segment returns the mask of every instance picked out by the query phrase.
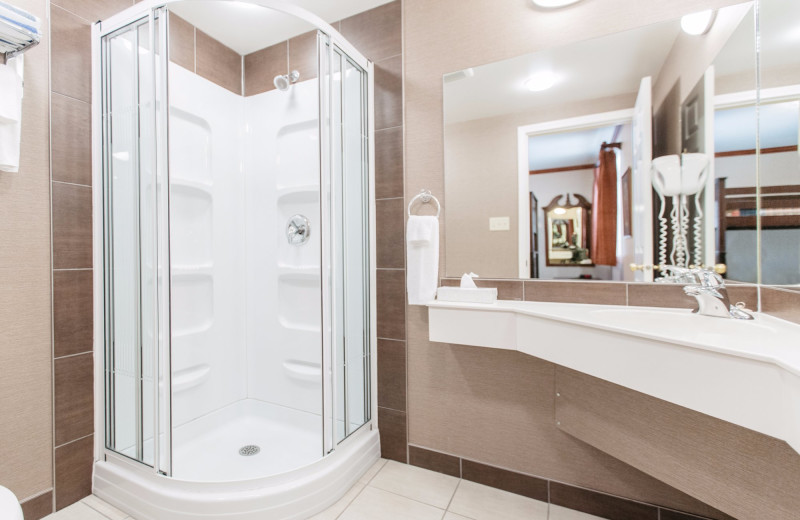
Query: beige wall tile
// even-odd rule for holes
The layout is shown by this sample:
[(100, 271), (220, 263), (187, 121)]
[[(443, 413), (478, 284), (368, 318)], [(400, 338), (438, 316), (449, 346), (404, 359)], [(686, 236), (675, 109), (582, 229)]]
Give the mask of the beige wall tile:
[[(800, 508), (800, 495), (794, 492), (800, 479), (800, 455), (784, 442), (713, 417), (559, 366), (556, 373), (559, 396), (555, 415), (564, 431), (663, 481), (696, 497), (736, 518), (791, 518)], [(711, 510), (707, 515), (719, 517)]]
[(133, 5), (132, 0), (52, 0), (51, 4), (56, 5), (78, 16), (91, 23), (99, 20), (103, 20)]
[[(18, 173), (0, 172), (0, 235), (3, 241), (0, 251), (0, 360), (0, 419), (0, 482), (24, 501), (52, 487), (52, 407), (50, 321), (50, 268), (49, 89), (48, 55), (49, 37), (46, 0), (15, 0), (13, 4), (42, 18), (43, 43), (25, 53), (25, 94), (22, 105), (20, 168)], [(35, 504), (28, 504), (25, 509), (38, 509)]]

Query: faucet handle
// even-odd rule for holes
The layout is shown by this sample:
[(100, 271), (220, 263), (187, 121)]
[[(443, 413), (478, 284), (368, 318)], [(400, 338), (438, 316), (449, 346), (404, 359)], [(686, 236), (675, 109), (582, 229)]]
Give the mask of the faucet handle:
[(697, 274), (700, 282), (703, 287), (712, 288), (725, 288), (725, 282), (721, 275), (716, 272), (713, 268), (696, 268)]

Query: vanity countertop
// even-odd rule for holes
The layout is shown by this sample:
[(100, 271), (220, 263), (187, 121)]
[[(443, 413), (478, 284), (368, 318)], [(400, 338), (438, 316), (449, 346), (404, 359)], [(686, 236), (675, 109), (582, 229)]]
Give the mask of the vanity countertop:
[(428, 304), (429, 308), (472, 310), (512, 313), (544, 318), (656, 340), (665, 341), (676, 344), (775, 364), (795, 374), (800, 376), (800, 325), (796, 324), (762, 313), (753, 313), (755, 320), (736, 320), (698, 315), (687, 309), (518, 301), (499, 300), (492, 304), (435, 301)]
[(429, 303), (429, 333), (431, 342), (468, 345), (498, 349), (516, 350), (727, 421), (784, 440), (800, 453), (800, 326), (762, 313), (754, 313), (755, 320), (737, 320), (697, 315), (686, 309), (511, 301), (500, 300), (490, 304), (435, 301)]

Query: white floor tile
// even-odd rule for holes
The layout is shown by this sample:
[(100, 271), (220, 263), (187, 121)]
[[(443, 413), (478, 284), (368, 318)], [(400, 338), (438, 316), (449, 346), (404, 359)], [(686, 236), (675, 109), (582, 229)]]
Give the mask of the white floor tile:
[(546, 503), (486, 486), (468, 481), (462, 479), (448, 510), (450, 511), (477, 520), (547, 520), (548, 514), (548, 504)]
[(387, 459), (380, 459), (359, 479), (359, 483), (368, 484), (372, 479), (384, 466), (387, 462)]
[(603, 518), (555, 505), (551, 504), (550, 507), (549, 520), (603, 520)]
[(393, 461), (389, 461), (372, 480), (369, 485), (381, 489), (446, 510), (459, 482), (458, 478), (450, 476), (413, 466)]
[(365, 487), (365, 483), (357, 482), (341, 499), (327, 509), (309, 519), (310, 520), (334, 520), (338, 518)]
[(93, 495), (91, 495), (81, 500), (81, 502), (102, 514), (111, 520), (123, 520), (129, 518), (129, 515), (111, 505), (99, 498)]
[(105, 516), (81, 502), (78, 502), (46, 517), (45, 520), (109, 520)]
[(467, 517), (453, 513), (448, 511), (449, 512), (446, 512), (444, 517), (443, 520), (472, 520)]
[(442, 520), (445, 511), (383, 490), (367, 486), (338, 519), (343, 520)]

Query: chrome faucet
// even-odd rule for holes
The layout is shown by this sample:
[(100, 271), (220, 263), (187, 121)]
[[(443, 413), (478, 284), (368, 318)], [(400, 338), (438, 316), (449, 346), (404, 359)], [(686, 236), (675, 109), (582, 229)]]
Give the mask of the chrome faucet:
[(712, 269), (696, 268), (689, 269), (673, 266), (662, 266), (662, 270), (666, 271), (676, 279), (691, 284), (684, 286), (684, 291), (687, 295), (692, 296), (697, 300), (698, 306), (693, 312), (703, 315), (748, 320), (754, 319), (750, 313), (739, 307), (731, 304), (729, 296), (723, 278)]

